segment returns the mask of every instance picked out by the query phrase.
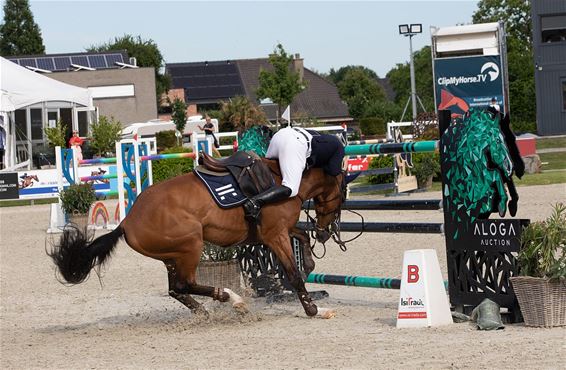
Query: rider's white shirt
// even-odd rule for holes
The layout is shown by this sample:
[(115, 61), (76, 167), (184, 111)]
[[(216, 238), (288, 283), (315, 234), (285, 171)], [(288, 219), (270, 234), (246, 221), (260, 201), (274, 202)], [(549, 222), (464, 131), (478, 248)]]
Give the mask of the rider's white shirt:
[(290, 197), (297, 195), (299, 189), (303, 171), (306, 165), (306, 159), (311, 155), (311, 149), (310, 142), (313, 136), (302, 128), (295, 128), (287, 127), (278, 131), (271, 140), (266, 154), (266, 158), (275, 159), (279, 159), (279, 164), (283, 178), (282, 185), (289, 187), (292, 191)]

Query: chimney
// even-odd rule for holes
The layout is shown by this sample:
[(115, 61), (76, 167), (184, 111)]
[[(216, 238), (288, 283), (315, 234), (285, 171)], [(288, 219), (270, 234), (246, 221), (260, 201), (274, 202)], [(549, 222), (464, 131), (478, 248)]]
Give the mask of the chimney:
[(299, 74), (299, 77), (301, 82), (303, 81), (304, 73), (304, 60), (301, 58), (299, 52), (294, 55), (293, 63), (294, 71)]

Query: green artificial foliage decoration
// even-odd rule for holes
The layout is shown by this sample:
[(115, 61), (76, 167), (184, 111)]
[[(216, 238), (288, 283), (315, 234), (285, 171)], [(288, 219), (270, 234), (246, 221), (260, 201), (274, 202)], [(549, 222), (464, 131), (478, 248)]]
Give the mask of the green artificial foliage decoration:
[(18, 55), (40, 55), (45, 53), (45, 49), (39, 26), (35, 23), (33, 15), (30, 9), (29, 0), (5, 0), (3, 9), (4, 17), (4, 23), (0, 25), (0, 54), (4, 57)]
[[(499, 126), (499, 116), (493, 118), (488, 112), (472, 108), (462, 122), (456, 123), (447, 128), (442, 137), (442, 146), (440, 150), (444, 153), (442, 165), (442, 173), (444, 185), (445, 212), (449, 212), (457, 228), (466, 228), (483, 215), (497, 211), (501, 214), (506, 213), (508, 196), (505, 187), (505, 181), (511, 178), (513, 165), (510, 155)], [(455, 239), (461, 234), (456, 232)]]
[(93, 123), (91, 126), (91, 130), (92, 138), (90, 142), (90, 148), (96, 152), (99, 156), (103, 156), (107, 155), (112, 156), (115, 154), (115, 143), (120, 140), (120, 133), (122, 129), (122, 126), (120, 122), (115, 120), (113, 117), (109, 119), (105, 116), (100, 116), (98, 122)]
[(69, 215), (78, 214), (88, 214), (91, 206), (96, 200), (95, 191), (91, 183), (82, 183), (78, 184), (73, 184), (62, 190), (59, 195), (61, 201), (61, 205), (65, 213)]
[(271, 137), (271, 130), (266, 126), (253, 126), (246, 130), (242, 131), (239, 135), (238, 146), (238, 151), (254, 151), (257, 155), (261, 157), (265, 157), (269, 144)]
[(57, 146), (64, 148), (66, 147), (66, 132), (67, 126), (59, 119), (54, 127), (45, 127), (44, 130), (45, 135), (47, 138), (48, 144), (51, 148), (55, 148)]

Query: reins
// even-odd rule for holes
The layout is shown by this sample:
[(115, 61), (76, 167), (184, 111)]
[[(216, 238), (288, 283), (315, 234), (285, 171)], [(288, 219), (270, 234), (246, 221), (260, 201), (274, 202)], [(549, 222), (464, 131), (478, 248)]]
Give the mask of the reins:
[[(343, 202), (345, 199), (345, 194), (340, 187), (341, 186), (336, 178), (337, 186), (340, 188), (339, 195), (336, 196), (323, 202), (317, 202), (323, 204), (331, 202), (341, 197), (342, 201), (336, 209), (328, 212), (317, 214), (318, 217), (327, 215), (333, 213), (337, 214), (334, 220), (329, 226), (330, 230), (330, 235), (336, 244), (338, 244), (341, 250), (345, 252), (347, 249), (346, 243), (352, 242), (361, 236), (365, 227), (365, 222), (363, 216), (359, 213), (348, 209), (348, 211), (357, 215), (360, 216), (362, 226), (360, 232), (352, 238), (347, 240), (342, 240), (340, 230), (342, 206)], [(323, 253), (319, 256), (314, 251), (317, 241), (317, 233), (322, 232), (326, 232), (326, 230), (321, 228), (317, 225), (317, 220), (310, 215), (311, 205), (311, 200), (309, 199), (306, 207), (303, 211), (305, 212), (308, 222), (313, 226), (310, 231), (310, 236), (314, 241), (310, 246), (313, 256), (319, 259), (323, 258), (326, 253), (326, 249), (325, 242), (320, 242), (323, 246)]]

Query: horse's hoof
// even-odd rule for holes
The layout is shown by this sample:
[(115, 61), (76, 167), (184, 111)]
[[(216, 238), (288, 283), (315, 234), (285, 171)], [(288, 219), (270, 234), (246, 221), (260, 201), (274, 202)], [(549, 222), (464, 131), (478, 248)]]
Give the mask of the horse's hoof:
[(319, 317), (325, 319), (330, 319), (335, 317), (336, 315), (336, 311), (331, 309), (323, 308), (318, 308), (317, 317)]
[(310, 317), (316, 316), (318, 312), (318, 309), (316, 305), (312, 304), (310, 305), (305, 305), (304, 308), (306, 314)]
[(234, 303), (233, 306), (234, 310), (239, 313), (242, 314), (247, 314), (249, 311), (246, 304), (244, 302), (240, 302), (238, 303)]

